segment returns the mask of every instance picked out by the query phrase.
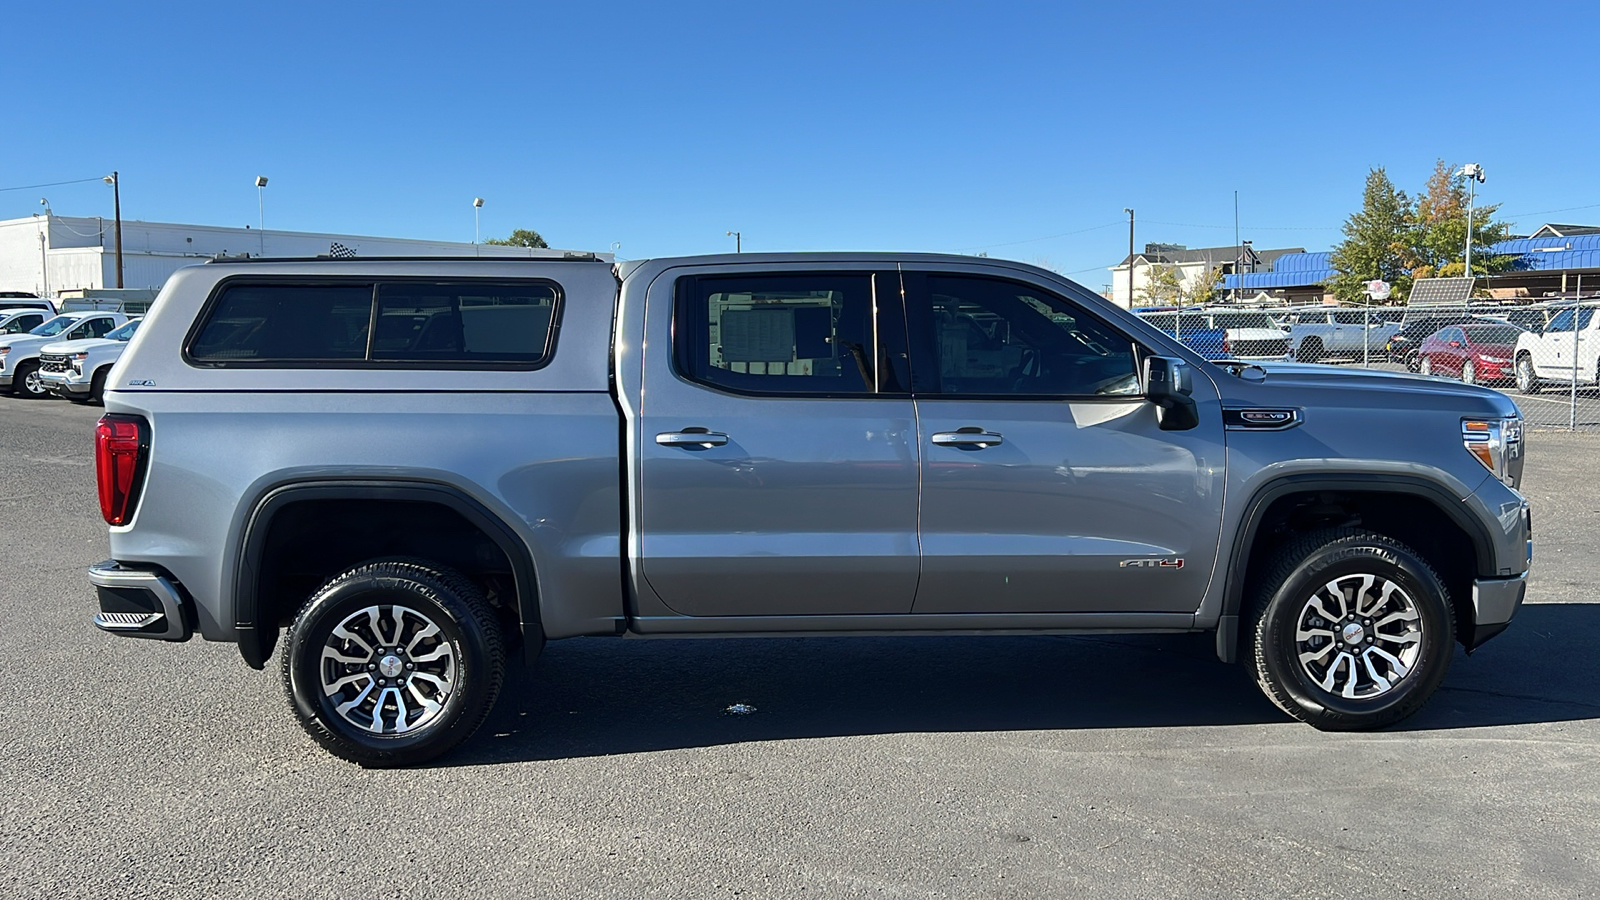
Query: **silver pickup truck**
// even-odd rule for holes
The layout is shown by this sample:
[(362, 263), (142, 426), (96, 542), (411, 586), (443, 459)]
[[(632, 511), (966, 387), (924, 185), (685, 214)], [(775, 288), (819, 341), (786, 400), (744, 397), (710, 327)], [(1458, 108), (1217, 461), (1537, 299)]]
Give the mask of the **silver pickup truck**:
[(1285, 712), (1322, 729), (1380, 728), (1414, 712), (1444, 679), (1456, 642), (1470, 650), (1505, 628), (1522, 601), (1531, 552), (1528, 506), (1517, 490), (1524, 450), (1516, 406), (1492, 390), (1428, 379), (1299, 365), (1211, 362), (1069, 280), (1024, 264), (931, 254), (720, 255), (611, 265), (593, 258), (227, 261), (174, 274), (110, 376), (96, 439), (97, 478), (113, 558), (90, 568), (102, 630), (138, 638), (236, 642), (246, 664), (262, 669), (276, 649), (294, 715), (332, 753), (371, 766), (415, 764), (468, 738), (496, 701), (508, 657), (535, 658), (546, 640), (582, 637), (1141, 632), (1213, 632), (1220, 660), (1240, 661)]
[(1387, 307), (1373, 309), (1353, 308), (1309, 307), (1294, 311), (1289, 321), (1289, 351), (1292, 358), (1301, 362), (1314, 363), (1332, 357), (1358, 360), (1383, 358), (1389, 341), (1400, 329), (1399, 310)]

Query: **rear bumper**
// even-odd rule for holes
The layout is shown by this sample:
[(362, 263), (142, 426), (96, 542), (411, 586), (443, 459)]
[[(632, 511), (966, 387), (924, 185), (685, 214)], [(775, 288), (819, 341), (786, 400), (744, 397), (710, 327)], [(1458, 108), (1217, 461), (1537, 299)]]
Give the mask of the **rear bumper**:
[(112, 559), (90, 566), (88, 576), (98, 595), (100, 612), (93, 617), (94, 625), (104, 631), (125, 636), (172, 641), (187, 641), (193, 632), (193, 615), (180, 587), (160, 570), (123, 566)]

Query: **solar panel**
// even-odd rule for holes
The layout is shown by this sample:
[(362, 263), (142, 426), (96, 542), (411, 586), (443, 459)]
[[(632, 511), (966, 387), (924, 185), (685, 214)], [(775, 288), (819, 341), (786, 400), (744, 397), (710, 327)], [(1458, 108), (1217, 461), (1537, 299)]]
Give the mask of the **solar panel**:
[(1407, 304), (1427, 304), (1464, 303), (1469, 299), (1475, 281), (1474, 277), (1456, 277), (1419, 279), (1414, 282)]

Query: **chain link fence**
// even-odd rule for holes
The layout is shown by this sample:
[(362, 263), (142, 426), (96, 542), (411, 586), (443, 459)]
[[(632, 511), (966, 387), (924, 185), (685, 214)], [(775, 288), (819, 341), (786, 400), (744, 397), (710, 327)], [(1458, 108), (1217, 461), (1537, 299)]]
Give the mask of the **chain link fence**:
[(1504, 392), (1520, 407), (1528, 428), (1600, 432), (1600, 295), (1592, 294), (1517, 304), (1477, 302), (1447, 305), (1267, 307), (1255, 308), (1221, 307), (1135, 310), (1139, 315), (1210, 359), (1289, 360), (1428, 375), (1482, 385)]

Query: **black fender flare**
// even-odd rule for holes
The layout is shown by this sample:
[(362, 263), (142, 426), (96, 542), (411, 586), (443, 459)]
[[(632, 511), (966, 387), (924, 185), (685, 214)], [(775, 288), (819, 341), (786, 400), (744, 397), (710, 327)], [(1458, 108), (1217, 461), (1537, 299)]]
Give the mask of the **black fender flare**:
[(1495, 577), (1493, 542), (1485, 525), (1463, 508), (1459, 497), (1442, 485), (1419, 476), (1364, 473), (1318, 473), (1288, 474), (1258, 487), (1247, 503), (1229, 555), (1221, 612), (1216, 626), (1216, 653), (1224, 663), (1236, 662), (1245, 577), (1249, 569), (1251, 551), (1266, 511), (1277, 500), (1290, 494), (1312, 491), (1352, 491), (1407, 494), (1428, 500), (1465, 532), (1473, 546), (1476, 572), (1483, 577)]
[(234, 571), (234, 616), (241, 656), (250, 667), (262, 670), (277, 640), (276, 623), (260, 624), (257, 591), (266, 539), (274, 516), (288, 506), (310, 500), (389, 500), (433, 503), (452, 510), (483, 531), (504, 552), (512, 567), (520, 624), (529, 649), (542, 645), (537, 584), (531, 549), (502, 519), (477, 499), (451, 484), (422, 480), (339, 478), (325, 480), (303, 479), (277, 484), (263, 492), (245, 521), (240, 537), (238, 562)]

